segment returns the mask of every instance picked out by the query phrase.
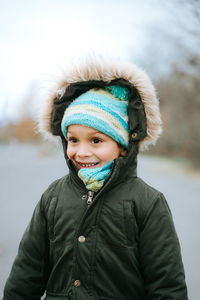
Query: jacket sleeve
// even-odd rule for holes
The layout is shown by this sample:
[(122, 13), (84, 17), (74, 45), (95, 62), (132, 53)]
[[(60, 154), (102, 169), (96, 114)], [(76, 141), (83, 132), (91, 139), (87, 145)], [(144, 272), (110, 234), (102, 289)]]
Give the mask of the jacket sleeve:
[(144, 218), (140, 235), (140, 252), (141, 254), (140, 259), (142, 267), (143, 276), (145, 281), (146, 292), (148, 300), (187, 300), (187, 290), (185, 282), (185, 278), (181, 255), (179, 242), (177, 236), (170, 211), (166, 201), (163, 195), (161, 193), (152, 204)]
[(3, 300), (39, 300), (44, 293), (48, 276), (48, 248), (47, 227), (46, 220), (42, 206), (43, 196), (40, 201), (37, 205), (35, 209), (31, 220), (24, 234), (20, 243), (18, 253), (13, 265), (11, 272), (5, 286)]

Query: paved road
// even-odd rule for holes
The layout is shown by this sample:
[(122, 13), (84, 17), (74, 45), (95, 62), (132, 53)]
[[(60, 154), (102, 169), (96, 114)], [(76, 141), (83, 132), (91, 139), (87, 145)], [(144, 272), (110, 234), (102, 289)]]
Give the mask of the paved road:
[[(12, 263), (17, 251), (18, 244), (26, 226), (32, 214), (33, 209), (40, 198), (41, 194), (51, 182), (67, 173), (67, 168), (64, 161), (63, 155), (53, 151), (53, 152), (44, 147), (38, 147), (31, 145), (24, 145), (13, 144), (5, 146), (0, 145), (0, 230), (0, 298), (2, 297), (3, 287), (10, 270)], [(199, 232), (200, 224), (200, 175), (189, 172), (184, 169), (176, 163), (166, 159), (161, 159), (144, 156), (140, 156), (138, 166), (138, 176), (142, 177), (147, 183), (162, 191), (165, 195), (171, 208), (175, 224), (180, 240), (185, 268), (190, 300), (198, 300), (199, 296), (200, 276), (199, 277), (200, 263), (200, 236)]]

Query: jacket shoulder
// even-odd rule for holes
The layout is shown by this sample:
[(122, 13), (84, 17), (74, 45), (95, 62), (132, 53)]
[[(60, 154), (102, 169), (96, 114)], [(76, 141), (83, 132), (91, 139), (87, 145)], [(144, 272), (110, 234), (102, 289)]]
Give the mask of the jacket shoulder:
[(134, 207), (135, 213), (139, 222), (142, 227), (146, 221), (151, 215), (155, 217), (160, 214), (167, 215), (171, 218), (171, 212), (165, 197), (160, 191), (151, 186), (141, 179), (141, 178), (138, 177), (133, 180), (131, 180), (131, 184), (129, 184), (129, 193), (131, 193), (131, 197), (134, 203)]
[(51, 202), (57, 196), (59, 192), (62, 188), (62, 186), (66, 184), (68, 182), (69, 178), (69, 174), (66, 175), (52, 182), (44, 192), (42, 195), (41, 200), (41, 205), (44, 210), (48, 209)]
[(160, 191), (146, 183), (145, 181), (138, 177), (131, 179), (131, 184), (128, 184), (133, 187), (134, 193), (132, 193), (136, 196), (135, 199), (136, 201), (140, 201), (141, 203), (142, 199), (144, 201), (152, 202), (156, 201), (157, 198), (163, 196), (163, 195)]

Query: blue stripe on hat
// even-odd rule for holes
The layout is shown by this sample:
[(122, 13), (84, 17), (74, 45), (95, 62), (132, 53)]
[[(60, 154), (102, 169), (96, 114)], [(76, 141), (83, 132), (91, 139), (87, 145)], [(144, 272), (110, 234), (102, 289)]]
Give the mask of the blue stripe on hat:
[(92, 101), (93, 102), (89, 101), (81, 101), (81, 102), (77, 100), (73, 102), (68, 108), (72, 107), (72, 106), (88, 104), (88, 105), (97, 107), (104, 111), (108, 112), (109, 113), (121, 123), (121, 125), (126, 129), (124, 130), (129, 130), (128, 124), (127, 124), (123, 118), (114, 111), (109, 108), (101, 103), (100, 102)]
[(88, 91), (88, 92), (85, 93), (80, 95), (79, 97), (75, 99), (75, 101), (70, 104), (70, 106), (74, 104), (76, 102), (80, 104), (87, 101), (90, 101), (89, 105), (92, 102), (98, 102), (102, 103), (102, 102), (112, 109), (117, 110), (123, 115), (127, 116), (127, 112), (128, 102), (126, 101), (121, 101), (117, 99), (116, 100), (111, 98), (108, 97), (110, 96), (106, 96), (103, 94), (97, 93)]

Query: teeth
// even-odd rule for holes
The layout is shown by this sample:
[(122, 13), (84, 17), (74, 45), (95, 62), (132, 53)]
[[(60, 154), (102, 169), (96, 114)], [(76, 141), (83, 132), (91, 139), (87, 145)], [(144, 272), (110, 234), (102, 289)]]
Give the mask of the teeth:
[(81, 166), (86, 167), (90, 167), (96, 165), (98, 163), (85, 164), (79, 163)]

